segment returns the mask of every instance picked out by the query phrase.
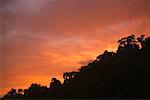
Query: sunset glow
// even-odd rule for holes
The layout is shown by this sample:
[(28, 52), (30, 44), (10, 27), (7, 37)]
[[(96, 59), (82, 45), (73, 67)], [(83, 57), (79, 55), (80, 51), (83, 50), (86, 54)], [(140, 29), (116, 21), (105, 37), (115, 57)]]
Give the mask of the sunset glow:
[(79, 70), (80, 66), (88, 64), (90, 61), (95, 59), (97, 55), (101, 54), (105, 50), (112, 51), (116, 51), (118, 44), (117, 42), (119, 38), (132, 34), (139, 36), (143, 34), (150, 37), (150, 5), (150, 0), (1, 0), (1, 7), (0, 11), (1, 17), (0, 21), (1, 25), (1, 37), (0, 41), (2, 45), (1, 48), (1, 66), (0, 70), (1, 72), (0, 95), (3, 95), (7, 92), (12, 88), (26, 88), (32, 83), (38, 83), (44, 85), (49, 86), (52, 77), (55, 77), (59, 79), (63, 82), (62, 74), (67, 71)]

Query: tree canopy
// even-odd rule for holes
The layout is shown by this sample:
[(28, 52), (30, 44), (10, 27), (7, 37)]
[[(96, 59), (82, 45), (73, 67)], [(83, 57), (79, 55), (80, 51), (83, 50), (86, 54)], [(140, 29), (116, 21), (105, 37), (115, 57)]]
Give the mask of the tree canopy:
[(27, 89), (19, 89), (17, 90), (12, 88), (3, 98), (4, 99), (12, 99), (16, 98), (18, 99), (25, 98), (23, 99), (31, 98), (29, 99), (36, 98), (46, 99), (51, 98), (108, 98), (106, 99), (113, 98), (129, 98), (133, 99), (138, 98), (150, 98), (150, 61), (149, 62), (150, 56), (150, 37), (145, 38), (144, 34), (137, 38), (133, 35), (131, 35), (118, 40), (119, 45), (117, 50), (115, 54), (115, 52), (104, 51), (104, 53), (96, 57), (96, 59), (92, 62), (85, 66), (80, 66), (82, 67), (78, 70), (80, 71), (64, 72), (63, 76), (65, 82), (61, 83), (57, 78), (52, 78), (51, 82), (49, 87), (45, 86), (41, 86), (41, 85), (36, 83), (32, 83), (30, 87)]

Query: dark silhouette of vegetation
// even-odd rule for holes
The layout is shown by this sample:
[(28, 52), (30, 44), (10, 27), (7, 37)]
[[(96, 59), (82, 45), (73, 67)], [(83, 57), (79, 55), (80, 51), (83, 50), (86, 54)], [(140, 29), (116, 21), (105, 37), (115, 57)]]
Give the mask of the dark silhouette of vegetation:
[(31, 84), (31, 86), (27, 89), (18, 89), (18, 92), (16, 89), (12, 89), (2, 98), (5, 99), (15, 99), (13, 98), (20, 99), (31, 99), (36, 98), (40, 99), (57, 98), (108, 98), (106, 99), (113, 98), (121, 98), (128, 99), (128, 98), (132, 99), (139, 98), (139, 99), (144, 98), (150, 98), (150, 37), (145, 38), (145, 37), (146, 36), (142, 35), (136, 39), (134, 35), (129, 35), (131, 36), (125, 37), (123, 38), (118, 41), (119, 45), (118, 49), (116, 53), (112, 52), (104, 51), (104, 53), (98, 56), (97, 57), (94, 61), (90, 63), (86, 66), (82, 66), (79, 70), (78, 72), (72, 71), (74, 72), (66, 72), (63, 74), (64, 82), (62, 83), (57, 79), (56, 78), (52, 78), (51, 82), (49, 87), (43, 86), (39, 84)]
[[(134, 35), (130, 35), (130, 36), (122, 38), (121, 40), (118, 40), (119, 46), (117, 52), (119, 55), (130, 54), (138, 51), (139, 49), (139, 44), (138, 46), (136, 39), (135, 41), (135, 36)], [(139, 36), (138, 40), (140, 38)]]

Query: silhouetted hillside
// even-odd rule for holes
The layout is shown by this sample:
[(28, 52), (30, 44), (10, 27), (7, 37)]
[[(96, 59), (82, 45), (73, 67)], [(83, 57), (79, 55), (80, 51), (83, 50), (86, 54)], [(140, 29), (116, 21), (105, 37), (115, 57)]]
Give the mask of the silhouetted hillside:
[(60, 84), (62, 83), (58, 80), (59, 79), (53, 78), (51, 82), (50, 87), (42, 86), (39, 84), (32, 84), (29, 88), (24, 90), (20, 89), (16, 90), (17, 89), (13, 89), (4, 96), (4, 99), (15, 98), (31, 98), (29, 99), (36, 98), (43, 98), (41, 99), (48, 98), (150, 98), (150, 37), (144, 38), (144, 35), (140, 36), (136, 40), (134, 35), (130, 35), (132, 36), (125, 37), (121, 39), (118, 41), (119, 45), (117, 50), (116, 53), (112, 52), (108, 52), (107, 50), (101, 55), (97, 56), (96, 60), (95, 60), (91, 63), (90, 63), (86, 66), (82, 66), (79, 70), (78, 72), (72, 71), (74, 72), (65, 72), (63, 75), (64, 79), (64, 83)]

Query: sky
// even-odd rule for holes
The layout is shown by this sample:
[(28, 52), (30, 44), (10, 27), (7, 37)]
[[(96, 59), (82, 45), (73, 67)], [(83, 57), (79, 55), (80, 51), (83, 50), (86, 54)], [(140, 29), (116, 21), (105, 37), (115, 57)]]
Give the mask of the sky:
[(78, 70), (80, 66), (85, 65), (89, 62), (93, 60), (106, 49), (109, 51), (116, 51), (118, 45), (117, 40), (125, 36), (132, 34), (139, 36), (143, 34), (150, 37), (150, 0), (0, 0), (0, 31), (1, 55), (0, 62), (1, 60), (0, 73), (0, 95), (4, 95), (6, 93), (12, 88), (26, 88), (32, 83), (39, 83), (43, 85), (49, 86), (52, 77), (55, 77), (63, 81), (62, 76), (64, 72), (69, 71)]

